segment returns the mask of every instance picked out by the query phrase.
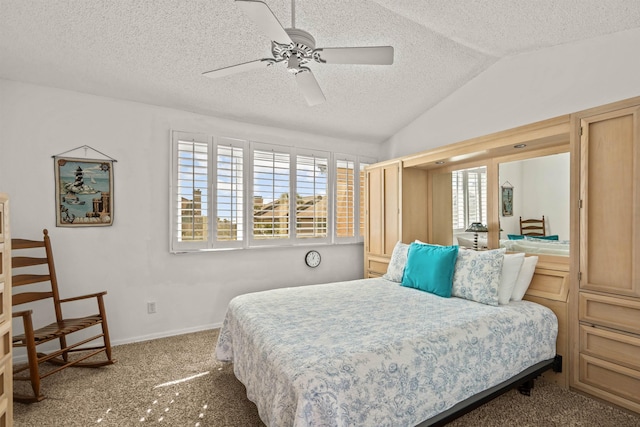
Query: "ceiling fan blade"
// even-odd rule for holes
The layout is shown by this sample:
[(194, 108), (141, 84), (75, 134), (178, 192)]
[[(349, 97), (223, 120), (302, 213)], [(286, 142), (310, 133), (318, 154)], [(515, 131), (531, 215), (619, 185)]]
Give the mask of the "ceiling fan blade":
[(318, 62), (333, 64), (360, 64), (383, 65), (392, 65), (394, 56), (394, 48), (390, 46), (376, 46), (372, 47), (356, 47), (334, 48), (323, 48), (315, 49), (319, 56)]
[(300, 90), (305, 98), (309, 106), (312, 106), (320, 104), (326, 101), (326, 99), (314, 75), (309, 69), (305, 71), (302, 71), (295, 74), (296, 80)]
[(271, 10), (264, 2), (255, 0), (235, 0), (235, 2), (242, 10), (259, 28), (271, 41), (275, 41), (281, 44), (288, 44), (292, 43), (292, 40)]
[(254, 69), (265, 68), (272, 61), (262, 59), (239, 64), (210, 71), (204, 72), (201, 74), (210, 78), (219, 78), (234, 74), (252, 70)]

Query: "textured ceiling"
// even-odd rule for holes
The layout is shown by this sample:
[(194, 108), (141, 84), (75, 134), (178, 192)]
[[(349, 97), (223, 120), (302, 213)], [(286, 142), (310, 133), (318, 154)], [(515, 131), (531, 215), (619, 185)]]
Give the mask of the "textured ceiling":
[[(158, 105), (246, 122), (377, 143), (385, 140), (502, 57), (640, 27), (640, 3), (636, 0), (366, 0), (297, 0), (296, 5), (296, 27), (313, 33), (318, 47), (336, 47), (392, 45), (396, 52), (392, 66), (310, 64), (328, 102), (309, 108), (283, 64), (217, 79), (204, 78), (202, 72), (270, 56), (270, 42), (231, 0), (0, 0), (0, 78), (15, 80)], [(291, 25), (291, 0), (265, 0), (285, 28)]]

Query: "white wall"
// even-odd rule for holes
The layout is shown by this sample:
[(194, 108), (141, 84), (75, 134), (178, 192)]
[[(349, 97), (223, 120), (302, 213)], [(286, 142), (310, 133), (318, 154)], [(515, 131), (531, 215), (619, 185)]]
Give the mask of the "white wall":
[[(14, 237), (40, 238), (42, 229), (48, 227), (52, 239), (57, 271), (63, 298), (107, 289), (106, 299), (112, 343), (122, 343), (213, 327), (221, 324), (229, 300), (238, 294), (280, 287), (362, 278), (363, 273), (363, 244), (315, 247), (322, 253), (322, 264), (316, 269), (307, 268), (302, 259), (310, 247), (294, 247), (173, 255), (169, 253), (169, 176), (170, 130), (223, 134), (262, 141), (378, 157), (378, 145), (348, 141), (218, 119), (181, 111), (50, 88), (0, 80), (0, 192), (10, 193), (11, 201), (11, 229)], [(52, 156), (86, 144), (116, 159), (114, 170), (114, 225), (110, 227), (55, 228), (54, 168)], [(157, 314), (146, 314), (146, 302), (157, 301)]]
[(393, 158), (472, 138), (640, 95), (640, 29), (635, 29), (581, 42), (549, 48), (500, 60), (456, 92), (420, 116), (385, 142), (383, 152), (386, 158)]

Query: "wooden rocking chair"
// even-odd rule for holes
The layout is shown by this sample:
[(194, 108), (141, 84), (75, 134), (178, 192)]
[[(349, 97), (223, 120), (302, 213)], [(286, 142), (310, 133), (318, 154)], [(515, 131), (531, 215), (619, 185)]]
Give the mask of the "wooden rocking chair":
[[(50, 239), (45, 228), (43, 241), (12, 239), (12, 267), (13, 271), (12, 284), (13, 289), (12, 306), (17, 306), (38, 301), (37, 310), (44, 308), (42, 301), (50, 301), (56, 321), (46, 326), (34, 329), (32, 316), (33, 308), (14, 312), (13, 317), (22, 319), (24, 333), (13, 336), (13, 348), (25, 347), (28, 359), (28, 363), (15, 366), (13, 370), (14, 381), (29, 381), (34, 395), (16, 394), (14, 386), (14, 401), (31, 403), (43, 400), (45, 396), (40, 391), (40, 380), (69, 366), (98, 367), (112, 364), (116, 361), (112, 357), (105, 308), (103, 298), (107, 291), (77, 297), (60, 299)], [(98, 313), (78, 318), (64, 318), (62, 308), (63, 304), (92, 298), (96, 300)], [(67, 335), (95, 326), (101, 329), (88, 334), (98, 333), (86, 339), (86, 334), (78, 334), (78, 339), (71, 343), (67, 343)], [(37, 350), (37, 346), (55, 340), (59, 340), (59, 349), (44, 353)], [(57, 366), (53, 369), (47, 369), (43, 372), (40, 366), (45, 361)], [(103, 352), (107, 358), (93, 361), (84, 361)], [(28, 268), (24, 274), (15, 274), (17, 269)], [(96, 340), (100, 340), (91, 347), (83, 346)], [(16, 256), (16, 253), (28, 253), (30, 256)], [(37, 257), (32, 256), (34, 251), (39, 252)]]

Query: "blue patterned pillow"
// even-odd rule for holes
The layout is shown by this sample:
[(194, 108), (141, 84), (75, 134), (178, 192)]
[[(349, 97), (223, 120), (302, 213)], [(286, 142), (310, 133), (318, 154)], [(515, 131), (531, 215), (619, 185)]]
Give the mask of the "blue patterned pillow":
[(402, 280), (402, 286), (415, 288), (447, 298), (451, 296), (451, 291), (454, 269), (458, 252), (458, 246), (444, 246), (416, 243), (412, 243), (409, 248), (407, 262)]
[(405, 244), (399, 241), (395, 245), (388, 267), (387, 271), (382, 277), (385, 279), (399, 283), (401, 282), (403, 277), (405, 266), (407, 262), (407, 258), (409, 246), (408, 244)]
[(498, 291), (501, 279), (503, 261), (506, 248), (484, 251), (479, 251), (460, 249), (455, 267), (452, 290), (452, 296), (458, 297), (478, 302), (485, 304), (497, 306), (499, 302), (498, 295)]

